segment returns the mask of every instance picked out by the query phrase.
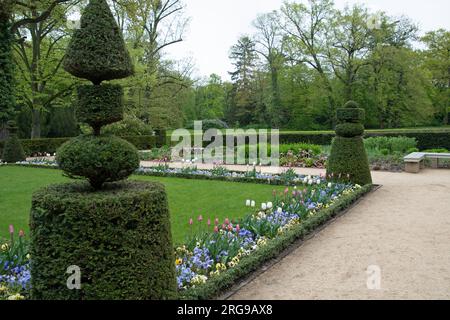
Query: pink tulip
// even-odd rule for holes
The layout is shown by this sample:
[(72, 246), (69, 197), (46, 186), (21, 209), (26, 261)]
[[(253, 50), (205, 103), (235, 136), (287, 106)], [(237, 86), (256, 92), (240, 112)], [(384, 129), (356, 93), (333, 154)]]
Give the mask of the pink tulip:
[(289, 191), (289, 188), (286, 188), (284, 192), (286, 195)]
[(211, 225), (211, 219), (208, 219), (207, 222), (208, 227), (212, 226)]
[(198, 220), (200, 222), (204, 221), (203, 220), (203, 216), (201, 215), (199, 215)]
[(219, 232), (218, 226), (215, 226), (214, 228), (214, 232), (217, 233)]
[(240, 226), (238, 225), (240, 224), (236, 225), (236, 232), (239, 232), (240, 230)]
[(24, 237), (25, 234), (23, 230), (20, 230), (19, 233), (19, 237)]
[(191, 218), (189, 221), (189, 225), (191, 225), (192, 227), (193, 223), (193, 219)]
[(222, 229), (225, 230), (226, 230), (226, 225), (224, 224), (222, 224)]
[(229, 225), (230, 223), (229, 219), (227, 218), (226, 218), (224, 223), (226, 224), (224, 225)]
[(219, 225), (219, 220), (217, 217), (214, 222), (214, 223), (216, 226)]
[(232, 225), (229, 225), (228, 227), (228, 231), (231, 231), (229, 232), (233, 231), (233, 229)]
[(9, 225), (9, 232), (10, 234), (14, 234), (14, 229), (13, 225)]

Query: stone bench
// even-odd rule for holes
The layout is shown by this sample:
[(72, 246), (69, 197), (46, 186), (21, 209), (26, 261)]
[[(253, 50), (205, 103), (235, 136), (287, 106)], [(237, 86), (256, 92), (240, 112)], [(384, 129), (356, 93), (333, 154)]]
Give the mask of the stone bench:
[(405, 171), (411, 173), (418, 173), (424, 167), (424, 163), (425, 159), (430, 159), (432, 162), (432, 168), (438, 168), (439, 163), (439, 159), (450, 159), (450, 153), (430, 153), (414, 152), (404, 157), (405, 167)]

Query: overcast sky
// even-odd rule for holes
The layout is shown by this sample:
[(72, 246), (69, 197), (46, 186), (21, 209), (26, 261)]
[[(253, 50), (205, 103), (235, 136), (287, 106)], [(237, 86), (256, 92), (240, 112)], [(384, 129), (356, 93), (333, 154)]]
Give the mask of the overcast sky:
[[(225, 80), (229, 80), (228, 71), (233, 70), (228, 57), (230, 48), (242, 34), (253, 34), (251, 23), (259, 13), (264, 13), (279, 9), (284, 0), (185, 0), (186, 6), (186, 15), (192, 19), (184, 37), (184, 41), (169, 48), (168, 53), (170, 57), (177, 59), (192, 57), (196, 67), (194, 76), (205, 77), (213, 73), (219, 74)], [(450, 0), (334, 0), (337, 8), (343, 8), (346, 4), (363, 3), (375, 12), (380, 10), (394, 16), (405, 15), (409, 17), (419, 24), (421, 32), (443, 28), (450, 30)]]

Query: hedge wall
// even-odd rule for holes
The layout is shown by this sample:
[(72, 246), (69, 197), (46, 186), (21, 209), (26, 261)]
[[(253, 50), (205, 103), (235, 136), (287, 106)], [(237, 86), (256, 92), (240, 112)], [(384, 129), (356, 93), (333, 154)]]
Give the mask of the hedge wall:
[[(450, 129), (432, 131), (434, 130), (427, 131), (423, 130), (408, 130), (394, 130), (390, 131), (386, 130), (380, 131), (366, 131), (365, 138), (372, 137), (382, 136), (395, 137), (402, 136), (416, 138), (418, 142), (418, 148), (422, 150), (440, 148), (450, 149)], [(335, 136), (335, 132), (331, 131), (321, 131), (317, 132), (280, 132), (280, 144), (301, 143), (308, 143), (320, 145), (331, 145), (332, 140)], [(208, 146), (211, 142), (205, 142), (204, 147)], [(172, 142), (172, 146), (177, 144)]]
[[(55, 153), (57, 149), (71, 138), (43, 138), (41, 139), (22, 139), (21, 142), (26, 155), (29, 155), (39, 153)], [(126, 140), (135, 146), (139, 150), (147, 150), (155, 147), (157, 143), (157, 136), (125, 136), (120, 138), (122, 138)], [(5, 141), (0, 141), (0, 153), (1, 155), (4, 145)]]

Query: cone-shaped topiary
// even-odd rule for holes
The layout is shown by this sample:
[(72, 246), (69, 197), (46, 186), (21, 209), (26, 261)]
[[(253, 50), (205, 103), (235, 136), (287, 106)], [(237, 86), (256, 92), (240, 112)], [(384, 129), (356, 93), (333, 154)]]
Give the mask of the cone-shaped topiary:
[(356, 184), (364, 185), (372, 183), (371, 175), (366, 151), (364, 147), (363, 135), (364, 133), (364, 127), (361, 122), (364, 120), (365, 114), (364, 109), (359, 108), (356, 102), (350, 101), (345, 104), (344, 108), (338, 109), (337, 112), (338, 125), (336, 127), (336, 136), (333, 141), (330, 155), (327, 166), (327, 175), (335, 179), (346, 180)]
[(26, 159), (24, 151), (20, 141), (17, 135), (17, 128), (14, 121), (9, 121), (7, 127), (10, 134), (9, 138), (6, 140), (3, 151), (2, 160), (9, 163), (15, 163), (19, 161), (23, 161)]
[(106, 1), (107, 0), (91, 0), (85, 9), (81, 18), (81, 28), (75, 31), (67, 50), (63, 65), (66, 71), (77, 77), (87, 79), (91, 81), (95, 84), (99, 84), (105, 80), (119, 79), (127, 77), (133, 74), (133, 65), (131, 59), (124, 42), (122, 34)]

